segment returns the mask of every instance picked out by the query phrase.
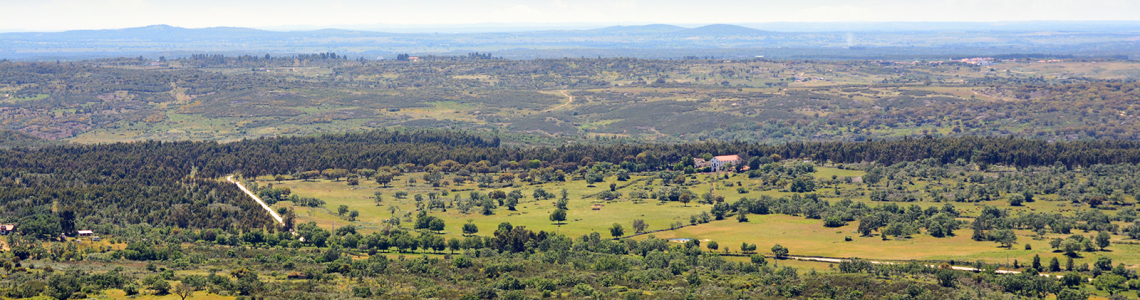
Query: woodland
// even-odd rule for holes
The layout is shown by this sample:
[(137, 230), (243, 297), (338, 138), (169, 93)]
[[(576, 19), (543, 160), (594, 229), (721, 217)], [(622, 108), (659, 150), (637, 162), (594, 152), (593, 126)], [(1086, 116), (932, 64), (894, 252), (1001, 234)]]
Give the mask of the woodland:
[(1036, 60), (1031, 56), (996, 59), (989, 66), (952, 61), (827, 61), (719, 60), (694, 57), (680, 60), (653, 60), (626, 58), (584, 58), (505, 60), (481, 52), (463, 56), (424, 56), (416, 60), (353, 60), (333, 52), (283, 57), (203, 55), (157, 60), (124, 58), (63, 62), (0, 62), (0, 126), (46, 139), (83, 143), (146, 140), (219, 140), (344, 132), (400, 127), (472, 130), (498, 134), (510, 145), (537, 145), (633, 143), (679, 143), (712, 140), (775, 144), (793, 141), (854, 141), (901, 137), (1010, 136), (1051, 141), (1137, 138), (1135, 125), (1136, 69), (1132, 61), (1104, 59)]
[[(1140, 95), (1135, 62), (1104, 58), (1049, 61), (1020, 56), (977, 61), (854, 61), (595, 58), (506, 60), (484, 52), (462, 56), (400, 55), (394, 60), (353, 59), (332, 52), (283, 56), (194, 55), (168, 59), (123, 58), (48, 62), (0, 61), (0, 224), (16, 224), (0, 241), (0, 298), (80, 299), (95, 298), (178, 299), (500, 299), (593, 298), (610, 299), (916, 299), (1121, 298), (1137, 296), (1140, 235), (1140, 159), (1135, 100)], [(717, 173), (695, 163), (719, 155), (738, 155), (740, 159)], [(92, 230), (99, 238), (77, 235), (78, 230)]]
[[(9, 149), (0, 154), (0, 221), (20, 224), (16, 232), (7, 236), (2, 285), (7, 297), (47, 296), (62, 299), (92, 295), (173, 295), (180, 293), (262, 298), (498, 298), (517, 299), (549, 297), (658, 298), (922, 298), (1089, 297), (1090, 277), (1102, 292), (1117, 294), (1134, 288), (1135, 271), (1111, 262), (1036, 263), (1018, 275), (997, 274), (995, 262), (939, 261), (884, 265), (855, 258), (819, 272), (778, 266), (788, 251), (776, 244), (770, 257), (749, 242), (729, 253), (729, 247), (695, 240), (680, 245), (660, 238), (604, 238), (597, 232), (571, 237), (503, 222), (494, 230), (464, 227), (464, 237), (445, 239), (437, 234), (446, 225), (432, 215), (448, 208), (504, 215), (517, 204), (560, 197), (553, 189), (532, 195), (465, 192), (457, 188), (466, 181), (494, 187), (505, 182), (539, 186), (551, 182), (650, 176), (670, 188), (594, 196), (622, 201), (707, 202), (710, 210), (692, 216), (692, 225), (748, 221), (748, 215), (784, 214), (819, 220), (822, 228), (858, 222), (859, 235), (901, 238), (912, 235), (949, 236), (970, 234), (971, 239), (1012, 247), (1018, 238), (1012, 229), (1072, 236), (1056, 241), (1057, 252), (1084, 259), (1111, 246), (1107, 237), (1084, 237), (1079, 231), (1116, 235), (1118, 240), (1140, 232), (1140, 225), (1119, 225), (1137, 220), (1133, 195), (1140, 192), (1134, 169), (1140, 161), (1140, 143), (1121, 141), (1048, 142), (1004, 137), (933, 138), (848, 142), (766, 144), (713, 142), (682, 144), (591, 145), (527, 148), (502, 146), (497, 138), (453, 131), (427, 130), (382, 130), (304, 137), (261, 138), (231, 142), (141, 142)], [(390, 222), (376, 229), (357, 229), (350, 221), (332, 231), (301, 219), (294, 208), (280, 208), (285, 221), (279, 225), (235, 186), (218, 179), (228, 174), (329, 180), (343, 185), (370, 179), (388, 186), (394, 176), (423, 171), (425, 181), (457, 196), (448, 203), (415, 195), (418, 211), (408, 211), (407, 223)], [(793, 196), (731, 199), (689, 190), (684, 178), (696, 173), (690, 159), (711, 153), (742, 153), (739, 175), (766, 183), (746, 188), (786, 190)], [(1019, 203), (1046, 201), (1091, 207), (1076, 214), (1013, 214), (1009, 209), (993, 207), (968, 215), (956, 207), (995, 199)], [(867, 170), (860, 180), (868, 184), (870, 204), (839, 198), (868, 193), (839, 187), (854, 178), (814, 178), (814, 161)], [(250, 183), (268, 201), (323, 208), (324, 200), (302, 198), (285, 190)], [(104, 233), (109, 240), (93, 242), (60, 235), (82, 228)], [(965, 182), (926, 190), (905, 188), (920, 180)], [(950, 270), (949, 265), (978, 266), (975, 272)], [(360, 215), (345, 208), (336, 208), (348, 221)], [(1017, 169), (994, 177), (975, 171)], [(625, 237), (621, 224), (607, 230), (613, 237)], [(1034, 276), (1037, 272), (1060, 272), (1065, 278)], [(133, 261), (146, 265), (146, 269), (125, 270)], [(908, 203), (941, 203), (925, 209)], [(631, 232), (645, 231), (635, 220)], [(564, 189), (560, 201), (571, 201)]]

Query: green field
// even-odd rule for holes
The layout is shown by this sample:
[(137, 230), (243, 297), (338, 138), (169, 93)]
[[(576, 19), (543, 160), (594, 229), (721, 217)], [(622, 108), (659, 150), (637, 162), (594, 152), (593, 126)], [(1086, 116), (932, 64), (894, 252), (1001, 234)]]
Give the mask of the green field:
[[(473, 182), (444, 188), (434, 188), (425, 183), (407, 184), (406, 178), (420, 178), (424, 173), (408, 173), (398, 177), (388, 187), (364, 180), (357, 186), (348, 186), (344, 180), (295, 180), (275, 181), (260, 177), (259, 186), (289, 187), (296, 195), (324, 199), (328, 204), (320, 208), (293, 206), (291, 202), (280, 202), (275, 206), (296, 208), (299, 223), (312, 221), (327, 229), (350, 224), (367, 233), (388, 226), (384, 221), (395, 216), (403, 219), (402, 226), (409, 227), (416, 208), (412, 195), (448, 191), (450, 196), (440, 196), (447, 201), (458, 192), (464, 197), (471, 191), (482, 192), (520, 190), (524, 196), (514, 212), (500, 206), (489, 216), (474, 210), (464, 215), (456, 209), (432, 210), (429, 214), (443, 219), (447, 226), (441, 234), (447, 238), (462, 238), (461, 226), (468, 222), (478, 225), (480, 236), (490, 236), (499, 223), (507, 222), (534, 230), (557, 232), (574, 238), (595, 232), (610, 238), (609, 227), (614, 223), (622, 224), (626, 236), (633, 235), (632, 220), (642, 218), (649, 226), (648, 231), (670, 229), (672, 224), (681, 222), (684, 228), (653, 233), (657, 238), (685, 238), (719, 242), (721, 252), (738, 253), (741, 243), (757, 244), (761, 253), (776, 243), (790, 248), (793, 255), (860, 258), (894, 261), (918, 260), (931, 261), (955, 261), (964, 265), (978, 260), (1003, 264), (1017, 260), (1023, 265), (1039, 254), (1045, 262), (1054, 257), (1064, 262), (1065, 255), (1050, 248), (1049, 239), (1069, 236), (1050, 233), (1040, 240), (1034, 232), (1017, 229), (1018, 243), (1010, 250), (996, 243), (972, 241), (968, 227), (960, 228), (953, 237), (936, 238), (926, 234), (883, 240), (877, 233), (869, 237), (859, 236), (857, 221), (835, 228), (824, 227), (822, 220), (778, 214), (750, 215), (748, 222), (739, 222), (731, 216), (718, 221), (690, 226), (690, 216), (709, 211), (712, 205), (696, 203), (664, 202), (652, 199), (635, 201), (629, 198), (628, 191), (648, 188), (654, 190), (661, 187), (661, 179), (647, 185), (648, 176), (634, 176), (628, 181), (617, 181), (611, 176), (591, 187), (582, 180), (537, 184), (515, 182), (514, 187), (498, 189), (479, 188)], [(708, 191), (715, 185), (712, 193), (730, 202), (742, 197), (756, 198), (762, 195), (780, 197), (796, 194), (778, 190), (738, 192), (733, 188), (724, 188), (724, 183), (740, 182), (748, 187), (759, 183), (741, 174), (734, 174), (728, 179), (711, 180), (710, 174), (693, 174), (687, 186), (692, 191)], [(972, 203), (953, 203), (962, 214), (960, 220), (967, 221), (978, 214), (983, 206), (992, 206), (1018, 213), (1031, 211), (1057, 213), (1068, 211), (1064, 201), (1049, 201), (1045, 197), (1038, 201), (1015, 207), (1002, 199)], [(1131, 266), (1140, 265), (1140, 245), (1115, 244), (1106, 252), (1082, 253), (1074, 262), (1092, 264), (1100, 255)], [(555, 193), (566, 188), (570, 199), (567, 222), (559, 225), (548, 219), (556, 200), (535, 200), (530, 195), (537, 187)], [(813, 175), (818, 179), (865, 175), (863, 171), (819, 167)], [(617, 191), (626, 193), (624, 197), (611, 201), (583, 197), (608, 190), (611, 182), (625, 187)], [(361, 214), (353, 223), (334, 212), (341, 204)], [(842, 183), (837, 188), (844, 191), (865, 191), (867, 185)], [(922, 201), (896, 204), (939, 208), (946, 203)], [(876, 206), (868, 197), (847, 195), (843, 198)], [(375, 192), (383, 193), (383, 202), (378, 207), (372, 197)], [(398, 191), (405, 191), (410, 195), (403, 200), (392, 196)], [(937, 182), (915, 182), (915, 190)], [(826, 196), (834, 186), (815, 191)], [(1112, 241), (1124, 241), (1126, 236), (1114, 235)], [(1074, 230), (1074, 234), (1096, 234)], [(827, 198), (832, 204), (841, 198)], [(596, 211), (592, 205), (605, 205)], [(394, 215), (390, 211), (393, 206), (398, 209)], [(1123, 228), (1129, 224), (1114, 222)], [(1023, 250), (1028, 243), (1033, 250)], [(845, 242), (844, 237), (851, 237), (853, 241)], [(644, 239), (647, 234), (631, 238)]]

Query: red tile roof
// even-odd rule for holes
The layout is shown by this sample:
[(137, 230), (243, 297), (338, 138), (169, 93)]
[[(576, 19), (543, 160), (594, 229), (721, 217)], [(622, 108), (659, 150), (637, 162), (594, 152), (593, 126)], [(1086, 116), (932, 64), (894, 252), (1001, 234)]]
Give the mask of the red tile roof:
[(733, 161), (740, 160), (740, 157), (737, 155), (725, 155), (723, 156), (715, 156), (714, 159), (716, 159), (720, 161)]

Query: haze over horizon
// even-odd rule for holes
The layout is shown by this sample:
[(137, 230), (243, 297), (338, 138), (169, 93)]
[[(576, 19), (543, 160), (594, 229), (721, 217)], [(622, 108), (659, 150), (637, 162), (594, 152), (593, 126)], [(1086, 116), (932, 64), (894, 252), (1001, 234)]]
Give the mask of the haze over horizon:
[(0, 32), (54, 31), (127, 28), (161, 24), (190, 28), (219, 27), (244, 27), (271, 30), (303, 30), (334, 28), (362, 30), (429, 31), (435, 29), (466, 30), (497, 30), (589, 29), (613, 25), (638, 25), (658, 23), (680, 25), (789, 23), (782, 28), (794, 28), (796, 23), (863, 22), (1013, 22), (1038, 21), (1140, 21), (1140, 2), (1120, 0), (1060, 1), (994, 0), (990, 1), (970, 0), (907, 1), (897, 0), (863, 1), (813, 0), (799, 2), (718, 0), (701, 2), (628, 0), (622, 1), (531, 1), (507, 0), (454, 2), (441, 0), (372, 2), (352, 0), (325, 1), (318, 3), (299, 1), (197, 1), (191, 4), (179, 1), (157, 0), (103, 0), (81, 1), (55, 0), (37, 2), (0, 0), (7, 14), (0, 22)]

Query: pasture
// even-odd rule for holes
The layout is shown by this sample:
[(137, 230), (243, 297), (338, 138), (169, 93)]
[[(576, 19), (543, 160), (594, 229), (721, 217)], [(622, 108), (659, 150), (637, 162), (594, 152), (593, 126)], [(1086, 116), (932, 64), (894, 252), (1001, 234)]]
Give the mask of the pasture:
[[(878, 232), (864, 237), (858, 233), (858, 220), (833, 228), (824, 227), (822, 220), (781, 214), (749, 215), (749, 222), (739, 222), (732, 216), (702, 224), (690, 225), (690, 216), (708, 212), (713, 205), (698, 203), (664, 202), (653, 199), (630, 199), (629, 191), (642, 190), (651, 192), (664, 186), (660, 179), (644, 175), (635, 175), (627, 181), (617, 181), (613, 176), (591, 186), (582, 180), (536, 184), (516, 181), (511, 188), (479, 188), (474, 182), (437, 188), (423, 182), (408, 184), (406, 179), (423, 177), (423, 173), (408, 173), (397, 177), (387, 187), (364, 179), (356, 186), (348, 186), (344, 180), (291, 180), (275, 181), (268, 177), (259, 178), (259, 186), (289, 187), (295, 195), (322, 199), (328, 203), (323, 207), (301, 207), (287, 201), (277, 203), (274, 207), (291, 207), (296, 210), (299, 223), (312, 221), (327, 229), (353, 224), (359, 231), (368, 232), (382, 229), (389, 218), (401, 218), (401, 227), (411, 228), (416, 208), (415, 194), (441, 193), (440, 198), (447, 202), (457, 194), (466, 197), (471, 192), (487, 193), (497, 190), (505, 191), (518, 190), (524, 195), (514, 211), (500, 205), (491, 215), (482, 215), (477, 208), (467, 213), (454, 208), (431, 210), (429, 214), (443, 219), (447, 225), (440, 234), (446, 238), (463, 238), (461, 227), (469, 222), (479, 227), (478, 236), (490, 236), (500, 223), (508, 222), (514, 225), (576, 237), (596, 232), (607, 238), (611, 237), (609, 229), (614, 222), (623, 226), (626, 238), (643, 239), (650, 235), (660, 238), (686, 238), (718, 242), (719, 252), (740, 255), (741, 243), (757, 244), (759, 253), (766, 254), (772, 245), (779, 244), (789, 248), (792, 255), (858, 258), (891, 261), (952, 261), (964, 265), (980, 260), (990, 263), (1011, 264), (1016, 260), (1024, 267), (1038, 254), (1044, 263), (1055, 257), (1064, 263), (1066, 256), (1050, 247), (1049, 239), (1069, 236), (1050, 233), (1043, 238), (1028, 230), (1016, 230), (1017, 244), (1007, 249), (994, 242), (971, 241), (969, 226), (963, 226), (951, 237), (937, 238), (924, 233), (883, 240)], [(756, 190), (762, 183), (741, 174), (730, 175), (692, 174), (685, 187), (700, 194), (708, 191), (730, 203), (742, 197), (756, 198), (763, 195), (775, 197), (790, 196), (795, 194), (777, 189)], [(1015, 207), (1002, 199), (972, 203), (953, 203), (961, 213), (959, 220), (969, 221), (987, 205), (1009, 210), (1013, 213), (1045, 212), (1071, 215), (1078, 208), (1070, 208), (1065, 201), (1051, 201), (1052, 196), (1044, 196), (1038, 201)], [(1074, 264), (1092, 264), (1100, 255), (1132, 267), (1140, 264), (1140, 245), (1116, 243), (1128, 239), (1122, 235), (1113, 235), (1109, 251), (1081, 252)], [(840, 183), (815, 190), (831, 203), (846, 199), (874, 206), (884, 203), (869, 200), (869, 186), (857, 183)], [(557, 194), (565, 188), (569, 199), (567, 221), (558, 225), (549, 219), (558, 198), (537, 201), (530, 195), (538, 188)], [(863, 176), (865, 172), (831, 167), (818, 167), (813, 175), (819, 179)], [(609, 183), (616, 183), (623, 196), (610, 202), (589, 196), (609, 190)], [(643, 219), (653, 233), (634, 236), (632, 221)], [(360, 213), (354, 222), (335, 211), (340, 204)], [(901, 206), (940, 207), (946, 203), (920, 201), (896, 204)], [(937, 182), (917, 181), (906, 188), (920, 190)], [(742, 194), (728, 184), (741, 185), (748, 190)], [(1073, 234), (1092, 236), (1097, 233), (1074, 230)], [(377, 192), (382, 193), (382, 201), (378, 206), (373, 196)], [(394, 196), (399, 190), (409, 195), (402, 199)], [(842, 197), (831, 194), (835, 190), (842, 191)], [(1123, 227), (1129, 224), (1115, 222)]]

